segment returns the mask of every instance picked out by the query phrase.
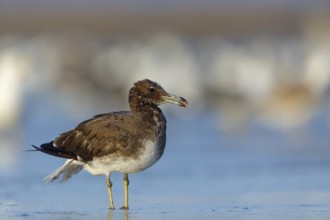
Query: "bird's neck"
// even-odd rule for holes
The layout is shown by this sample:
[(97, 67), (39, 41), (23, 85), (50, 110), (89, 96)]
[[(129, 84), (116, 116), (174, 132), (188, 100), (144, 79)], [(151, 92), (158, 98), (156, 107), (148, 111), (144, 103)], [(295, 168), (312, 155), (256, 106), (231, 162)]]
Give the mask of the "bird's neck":
[(157, 110), (161, 111), (158, 107), (157, 105), (146, 99), (144, 99), (140, 96), (137, 96), (133, 94), (130, 94), (129, 98), (129, 102), (130, 108), (132, 113), (145, 112), (152, 110)]
[(164, 116), (161, 110), (156, 104), (146, 101), (141, 100), (141, 101), (134, 103), (130, 103), (130, 107), (132, 114), (143, 115), (149, 117), (159, 117), (163, 118), (161, 119), (162, 121)]
[(166, 130), (166, 120), (164, 115), (160, 108), (154, 103), (149, 100), (142, 97), (137, 94), (136, 93), (134, 89), (131, 89), (129, 95), (129, 103), (131, 112), (134, 117), (136, 117), (143, 121), (160, 129), (161, 130)]
[(166, 127), (166, 119), (163, 113), (159, 107), (155, 104), (147, 100), (143, 99), (139, 99), (139, 97), (135, 97), (131, 99), (130, 98), (130, 103), (129, 101), (131, 112), (134, 116), (147, 123), (151, 124), (155, 127)]

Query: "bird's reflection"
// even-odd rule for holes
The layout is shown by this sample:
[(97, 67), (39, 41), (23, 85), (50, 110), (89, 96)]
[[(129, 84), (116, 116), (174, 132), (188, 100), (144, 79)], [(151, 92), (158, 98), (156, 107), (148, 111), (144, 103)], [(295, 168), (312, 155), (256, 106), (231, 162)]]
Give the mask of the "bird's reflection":
[[(123, 218), (123, 220), (127, 220), (129, 219), (128, 216), (128, 210), (121, 210)], [(113, 220), (113, 216), (114, 210), (112, 209), (110, 210), (109, 210), (107, 218), (107, 220)], [(119, 219), (120, 217), (120, 215), (115, 216), (119, 218), (115, 218), (115, 219)]]

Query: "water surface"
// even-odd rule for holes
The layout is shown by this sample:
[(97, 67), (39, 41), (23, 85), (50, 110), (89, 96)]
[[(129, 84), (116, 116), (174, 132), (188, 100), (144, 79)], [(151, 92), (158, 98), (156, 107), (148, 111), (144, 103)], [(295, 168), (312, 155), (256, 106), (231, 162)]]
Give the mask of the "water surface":
[[(291, 136), (287, 134), (266, 129), (256, 125), (249, 130), (240, 134), (227, 134), (219, 131), (215, 115), (207, 114), (188, 119), (182, 119), (169, 115), (168, 120), (168, 141), (165, 153), (159, 162), (145, 172), (130, 175), (130, 210), (126, 212), (119, 209), (123, 202), (123, 191), (122, 174), (112, 174), (114, 198), (117, 210), (109, 211), (109, 207), (104, 176), (92, 176), (85, 172), (80, 173), (65, 183), (44, 184), (41, 179), (60, 166), (64, 160), (35, 152), (25, 152), (20, 155), (17, 164), (10, 175), (3, 175), (0, 180), (0, 219), (221, 219), (330, 219), (330, 151), (326, 135), (327, 130), (321, 119), (314, 121), (312, 133)], [(61, 115), (54, 119), (54, 127), (48, 129), (36, 127), (36, 123), (28, 123), (26, 126), (31, 134), (27, 141), (36, 144), (44, 142), (66, 129), (73, 127), (75, 123)], [(27, 150), (31, 143), (24, 143)]]

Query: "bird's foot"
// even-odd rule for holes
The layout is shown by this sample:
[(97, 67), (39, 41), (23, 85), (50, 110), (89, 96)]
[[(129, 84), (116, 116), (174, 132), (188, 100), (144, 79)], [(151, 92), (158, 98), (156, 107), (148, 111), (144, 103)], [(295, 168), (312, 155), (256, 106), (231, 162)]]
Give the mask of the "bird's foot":
[(128, 210), (130, 208), (127, 206), (122, 206), (121, 209), (124, 210)]

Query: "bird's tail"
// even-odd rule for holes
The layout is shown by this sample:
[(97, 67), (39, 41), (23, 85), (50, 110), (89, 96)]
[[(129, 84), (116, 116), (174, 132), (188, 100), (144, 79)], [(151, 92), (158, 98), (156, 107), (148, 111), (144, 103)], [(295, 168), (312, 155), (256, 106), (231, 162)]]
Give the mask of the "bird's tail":
[(35, 149), (29, 150), (26, 151), (40, 151), (47, 154), (54, 156), (63, 158), (70, 159), (78, 160), (78, 159), (77, 155), (72, 152), (66, 150), (62, 148), (56, 147), (54, 145), (54, 141), (51, 141), (51, 142), (43, 144), (39, 147), (38, 147), (34, 145), (31, 146)]
[(47, 183), (55, 181), (57, 179), (62, 176), (61, 181), (62, 183), (66, 181), (70, 178), (75, 174), (79, 173), (82, 169), (83, 167), (83, 163), (72, 159), (68, 159), (63, 165), (47, 176), (42, 180), (46, 183)]

